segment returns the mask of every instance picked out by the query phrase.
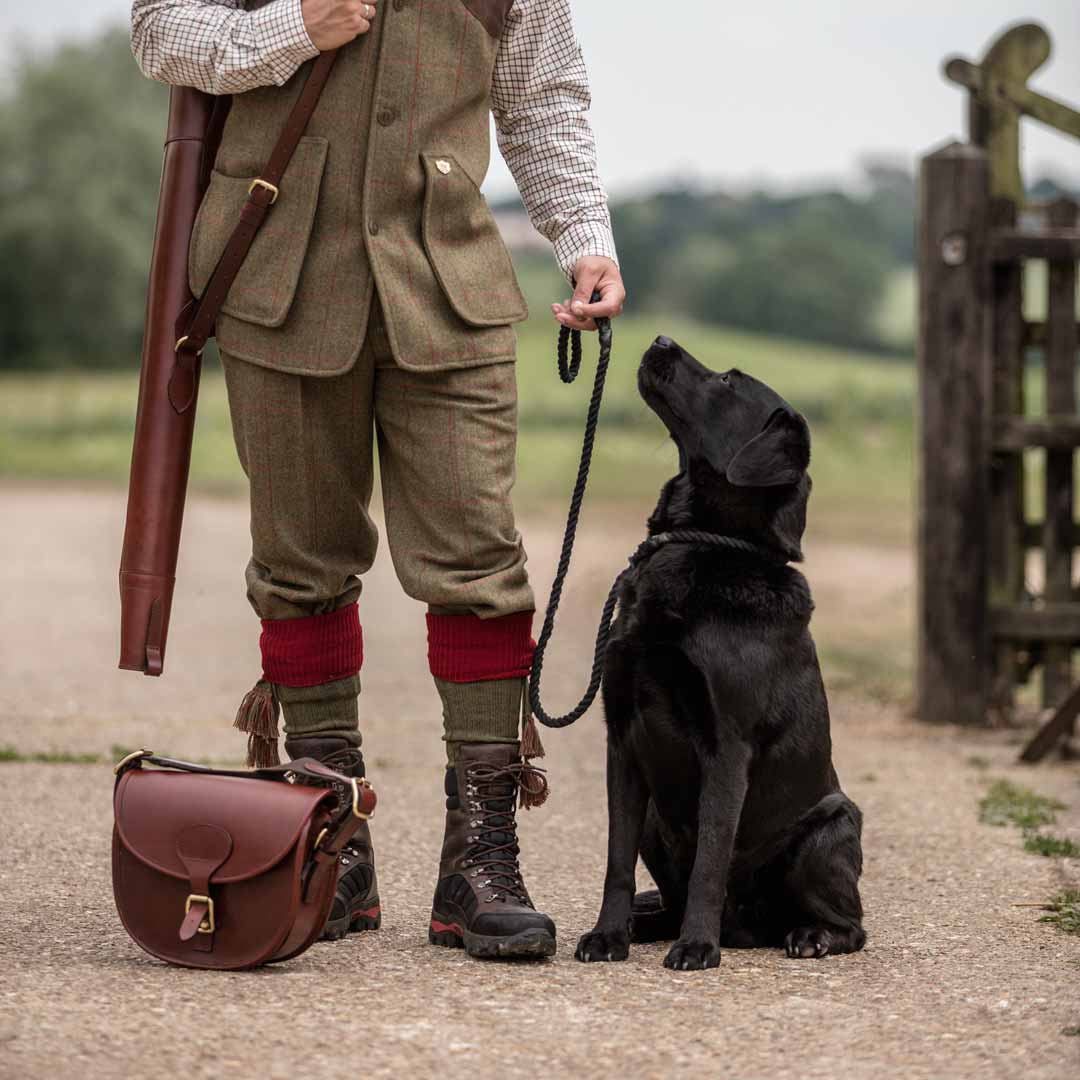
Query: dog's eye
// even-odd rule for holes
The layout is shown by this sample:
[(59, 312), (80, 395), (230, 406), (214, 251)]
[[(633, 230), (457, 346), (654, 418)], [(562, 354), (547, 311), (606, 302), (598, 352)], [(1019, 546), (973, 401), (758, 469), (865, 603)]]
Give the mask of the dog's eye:
[(730, 375), (725, 373), (720, 375), (720, 381), (726, 385), (729, 385), (731, 381)]

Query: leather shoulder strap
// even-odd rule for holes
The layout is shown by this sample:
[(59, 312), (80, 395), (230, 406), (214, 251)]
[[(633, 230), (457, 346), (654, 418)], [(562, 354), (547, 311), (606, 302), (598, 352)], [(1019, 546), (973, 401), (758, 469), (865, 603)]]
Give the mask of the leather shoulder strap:
[(316, 785), (349, 784), (351, 779), (312, 758), (301, 758), (281, 765), (251, 770), (237, 770), (221, 769), (154, 754), (150, 751), (140, 750), (125, 757), (113, 771), (118, 775), (130, 767), (137, 767), (144, 763), (163, 768), (199, 774), (291, 782), (302, 780)]
[(217, 316), (263, 222), (278, 196), (281, 180), (316, 107), (336, 59), (337, 50), (330, 50), (319, 55), (314, 62), (300, 94), (291, 110), (285, 126), (260, 177), (253, 181), (236, 226), (205, 288), (200, 300), (184, 309), (177, 322), (177, 353), (193, 357), (200, 354), (213, 333)]

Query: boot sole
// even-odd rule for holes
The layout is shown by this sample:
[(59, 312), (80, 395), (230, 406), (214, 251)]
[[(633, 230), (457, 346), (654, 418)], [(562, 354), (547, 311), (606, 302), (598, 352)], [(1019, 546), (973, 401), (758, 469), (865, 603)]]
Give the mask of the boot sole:
[(464, 948), (468, 956), (480, 958), (512, 958), (545, 957), (556, 955), (556, 939), (544, 929), (534, 928), (509, 936), (489, 936), (474, 934), (455, 923), (444, 923), (433, 919), (429, 927), (429, 944), (453, 948)]
[(377, 903), (373, 906), (362, 909), (358, 909), (337, 920), (329, 920), (320, 940), (329, 941), (343, 940), (350, 932), (362, 932), (370, 930), (377, 930), (381, 925), (381, 906)]

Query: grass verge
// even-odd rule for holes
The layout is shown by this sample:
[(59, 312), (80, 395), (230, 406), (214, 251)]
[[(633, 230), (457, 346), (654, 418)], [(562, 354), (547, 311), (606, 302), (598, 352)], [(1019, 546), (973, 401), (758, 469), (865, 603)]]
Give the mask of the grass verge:
[(1069, 839), (1046, 834), (1030, 833), (1024, 837), (1024, 849), (1028, 852), (1048, 857), (1062, 857), (1073, 858), (1080, 857), (1080, 845)]
[(1056, 822), (1056, 811), (1065, 810), (1066, 806), (1056, 800), (1039, 795), (1030, 789), (1014, 784), (1007, 780), (1000, 779), (993, 782), (979, 804), (979, 818), (982, 823), (996, 826), (1015, 825), (1028, 830)]
[(1053, 898), (1045, 907), (1051, 913), (1041, 917), (1039, 921), (1051, 924), (1064, 932), (1080, 936), (1080, 889), (1066, 889)]
[(1029, 789), (1000, 778), (993, 782), (979, 804), (979, 818), (983, 823), (996, 826), (1015, 825), (1022, 830), (1024, 851), (1041, 856), (1071, 858), (1080, 857), (1080, 845), (1070, 839), (1039, 832), (1041, 827), (1056, 823), (1058, 812), (1068, 808), (1060, 801), (1040, 795)]
[(0, 746), (0, 763), (73, 764), (100, 764), (105, 762), (105, 758), (95, 753), (83, 753), (64, 751), (53, 751), (26, 753), (17, 750), (13, 745)]
[[(44, 764), (57, 765), (64, 764), (93, 765), (114, 764), (130, 754), (136, 749), (113, 744), (108, 755), (59, 750), (24, 753), (13, 746), (9, 744), (0, 746), (0, 764)], [(239, 768), (243, 767), (237, 760), (195, 759), (193, 763), (208, 766), (223, 768)]]

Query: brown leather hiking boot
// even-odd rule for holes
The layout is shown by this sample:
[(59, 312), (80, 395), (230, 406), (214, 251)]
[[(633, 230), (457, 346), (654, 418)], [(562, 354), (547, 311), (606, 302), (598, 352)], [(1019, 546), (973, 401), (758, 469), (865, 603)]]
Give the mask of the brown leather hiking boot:
[(459, 763), (446, 769), (446, 829), (428, 937), (432, 944), (465, 948), (469, 955), (479, 957), (532, 957), (553, 955), (556, 950), (556, 927), (549, 917), (536, 911), (521, 876), (515, 814), (517, 801), (523, 785), (528, 796), (538, 803), (547, 792), (544, 774), (521, 760), (517, 744), (473, 743), (460, 746)]
[[(351, 931), (377, 930), (381, 922), (381, 910), (369, 824), (365, 820), (349, 842), (342, 850), (339, 859), (339, 876), (333, 906), (323, 934), (323, 940), (336, 940), (345, 937)], [(362, 752), (342, 738), (286, 738), (285, 748), (290, 760), (309, 756), (349, 777), (363, 777), (365, 772)]]

